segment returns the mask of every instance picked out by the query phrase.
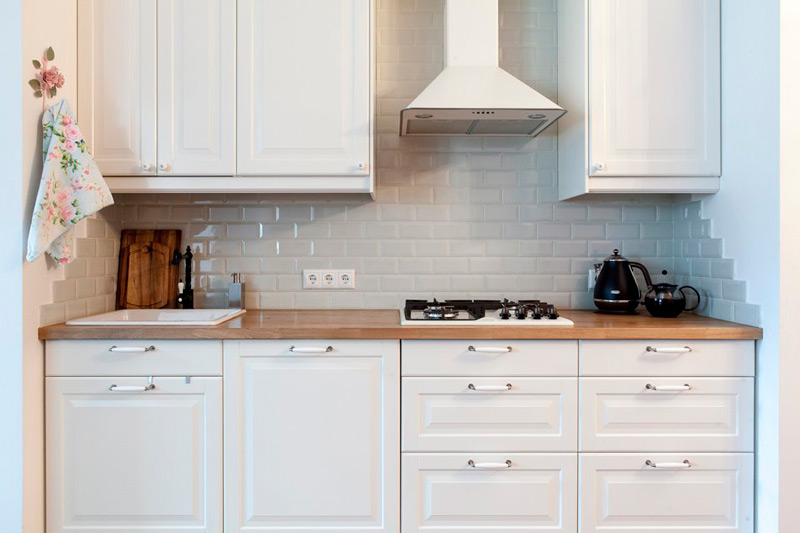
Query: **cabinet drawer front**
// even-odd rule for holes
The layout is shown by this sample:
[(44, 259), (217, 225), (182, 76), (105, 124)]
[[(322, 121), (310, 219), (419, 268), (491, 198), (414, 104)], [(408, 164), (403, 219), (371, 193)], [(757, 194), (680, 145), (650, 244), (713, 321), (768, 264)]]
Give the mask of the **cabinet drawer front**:
[(270, 357), (279, 356), (294, 357), (306, 355), (311, 356), (320, 356), (320, 355), (357, 357), (359, 356), (370, 357), (383, 355), (385, 347), (397, 347), (398, 341), (376, 341), (321, 339), (296, 339), (292, 340), (260, 340), (226, 341), (226, 346), (233, 348), (236, 344), (236, 352), (239, 357)]
[(402, 433), (403, 451), (453, 452), (486, 451), (575, 451), (577, 439), (577, 378), (483, 378), (402, 378)]
[(633, 340), (631, 341), (580, 341), (580, 367), (581, 375), (686, 376), (755, 376), (755, 346), (753, 341), (697, 340)]
[[(581, 531), (611, 533), (629, 533), (633, 531), (645, 531), (659, 533), (690, 531), (707, 531), (735, 533), (751, 533), (753, 529), (753, 454), (586, 454), (581, 456)], [(690, 468), (670, 468), (670, 465), (681, 465), (689, 460)], [(646, 460), (658, 467), (647, 466)]]
[[(45, 363), (47, 376), (140, 376), (159, 375), (163, 376), (176, 375), (181, 376), (222, 375), (222, 341), (208, 340), (58, 340), (46, 342), (46, 359)], [(113, 351), (127, 349), (142, 350), (147, 351)]]
[(675, 378), (652, 377), (648, 378), (581, 378), (581, 451), (628, 451), (637, 450), (660, 451), (692, 451), (741, 452), (753, 451), (754, 442), (754, 378)]
[(463, 340), (435, 340), (433, 341), (402, 341), (402, 371), (404, 376), (498, 376), (527, 375), (577, 375), (577, 341)]
[[(403, 533), (426, 532), (462, 533), (467, 530), (488, 532), (523, 531), (574, 532), (577, 528), (577, 467), (575, 454), (402, 454), (402, 508), (401, 521)], [(511, 467), (505, 467), (505, 461), (510, 461)]]

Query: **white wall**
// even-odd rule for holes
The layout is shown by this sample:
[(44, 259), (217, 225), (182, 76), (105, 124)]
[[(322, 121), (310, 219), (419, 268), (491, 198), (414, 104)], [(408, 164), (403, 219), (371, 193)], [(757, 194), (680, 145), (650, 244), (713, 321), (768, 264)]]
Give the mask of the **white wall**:
[[(25, 239), (27, 233), (41, 174), (41, 125), (42, 101), (34, 97), (26, 82), (35, 74), (30, 60), (39, 59), (47, 46), (52, 46), (56, 54), (55, 63), (66, 77), (65, 85), (56, 98), (64, 97), (75, 103), (77, 92), (77, 15), (76, 0), (23, 0), (22, 16), (24, 31), (21, 56), (23, 81), (22, 108), (22, 148), (23, 154), (22, 195), (24, 208), (19, 218), (23, 221)], [(37, 332), (40, 322), (40, 305), (52, 302), (52, 281), (64, 278), (64, 268), (57, 268), (51, 260), (42, 257), (33, 263), (25, 263), (23, 269), (23, 300), (14, 310), (23, 309), (24, 331), (23, 403), (24, 437), (24, 512), (26, 533), (42, 533), (44, 529), (44, 390), (43, 345), (38, 339)], [(14, 259), (21, 263), (23, 254), (21, 249)]]
[(3, 51), (3, 64), (4, 74), (0, 79), (0, 112), (4, 125), (0, 130), (0, 153), (2, 157), (4, 174), (4, 193), (9, 200), (4, 207), (4, 222), (0, 227), (0, 290), (3, 297), (0, 313), (4, 348), (0, 357), (0, 419), (3, 433), (0, 439), (0, 519), (3, 531), (13, 533), (22, 532), (22, 485), (23, 481), (22, 464), (22, 317), (19, 312), (22, 305), (22, 293), (20, 282), (22, 275), (22, 207), (14, 200), (22, 195), (21, 183), (23, 175), (22, 162), (22, 140), (19, 136), (22, 119), (20, 105), (23, 82), (19, 59), (21, 55), (21, 0), (8, 0), (3, 3), (2, 16), (0, 20), (0, 47)]
[(796, 30), (800, 24), (800, 3), (795, 0), (781, 0), (781, 35), (780, 40), (781, 62), (780, 102), (781, 108), (780, 141), (781, 204), (780, 263), (781, 274), (780, 341), (780, 440), (780, 532), (797, 531), (800, 520), (800, 462), (800, 388), (796, 382), (800, 373), (800, 332), (797, 327), (800, 322), (800, 301), (796, 298), (800, 288), (800, 230), (800, 212), (798, 208), (800, 196), (800, 103), (797, 98), (800, 93), (800, 65), (797, 60), (800, 49), (800, 33)]
[(777, 532), (778, 478), (778, 403), (779, 355), (778, 334), (779, 288), (776, 282), (779, 274), (779, 171), (778, 166), (779, 148), (779, 0), (722, 0), (722, 137), (723, 141), (722, 188), (720, 192), (703, 200), (703, 217), (713, 220), (712, 236), (724, 239), (724, 256), (736, 259), (736, 278), (747, 282), (748, 302), (761, 305), (764, 339), (759, 345), (757, 410), (758, 414), (758, 479), (757, 483), (758, 529), (763, 532)]

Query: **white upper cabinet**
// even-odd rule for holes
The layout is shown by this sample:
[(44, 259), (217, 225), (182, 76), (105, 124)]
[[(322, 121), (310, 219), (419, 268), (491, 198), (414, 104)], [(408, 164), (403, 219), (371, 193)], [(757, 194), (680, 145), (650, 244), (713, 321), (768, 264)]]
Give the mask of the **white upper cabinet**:
[(559, 0), (559, 19), (559, 103), (569, 111), (559, 123), (559, 190), (562, 199), (594, 192), (714, 192), (719, 189), (720, 162), (720, 0)]
[(235, 171), (234, 149), (235, 129), (235, 0), (79, 0), (79, 119), (102, 174), (109, 176), (233, 175)]
[(78, 0), (79, 35), (78, 40), (79, 121), (92, 151), (113, 192), (373, 192), (373, 0)]
[(371, 163), (370, 30), (370, 0), (238, 0), (238, 172), (243, 175), (276, 176), (369, 176)]
[(236, 67), (235, 34), (236, 29), (235, 0), (159, 0), (158, 7), (158, 173), (166, 175), (231, 175), (235, 173), (235, 85)]
[(78, 122), (103, 175), (155, 175), (156, 166), (156, 0), (78, 0)]

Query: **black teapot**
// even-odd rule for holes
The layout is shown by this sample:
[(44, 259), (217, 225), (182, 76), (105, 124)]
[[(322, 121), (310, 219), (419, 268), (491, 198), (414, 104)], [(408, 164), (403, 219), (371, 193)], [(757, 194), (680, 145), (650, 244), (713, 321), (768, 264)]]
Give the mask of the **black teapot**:
[[(651, 286), (645, 297), (645, 306), (647, 310), (653, 317), (674, 318), (684, 311), (691, 311), (697, 308), (700, 304), (700, 294), (696, 289), (690, 286), (680, 286), (668, 283), (659, 283)], [(697, 298), (696, 304), (690, 308), (686, 309), (686, 300), (683, 290), (689, 290), (694, 292)], [(666, 270), (661, 272), (666, 275)]]

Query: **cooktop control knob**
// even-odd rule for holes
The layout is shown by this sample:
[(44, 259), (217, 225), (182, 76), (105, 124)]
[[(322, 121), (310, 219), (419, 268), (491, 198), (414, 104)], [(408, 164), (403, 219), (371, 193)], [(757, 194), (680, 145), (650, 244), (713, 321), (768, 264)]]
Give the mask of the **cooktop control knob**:
[(547, 311), (548, 318), (554, 320), (558, 318), (559, 314), (557, 313), (554, 305), (549, 305)]
[(526, 318), (527, 316), (527, 310), (524, 306), (520, 306), (516, 308), (515, 313), (516, 318), (522, 320)]

